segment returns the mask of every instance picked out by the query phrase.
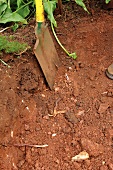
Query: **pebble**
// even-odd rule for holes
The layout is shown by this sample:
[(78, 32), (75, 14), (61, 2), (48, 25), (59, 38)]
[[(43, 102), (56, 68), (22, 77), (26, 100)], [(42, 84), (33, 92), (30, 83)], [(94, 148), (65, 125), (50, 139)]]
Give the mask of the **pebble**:
[(100, 144), (97, 143), (85, 138), (82, 138), (81, 141), (82, 148), (88, 152), (90, 156), (94, 156), (95, 157), (99, 155), (104, 152), (104, 147)]
[(42, 119), (49, 120), (49, 115), (46, 115), (42, 117), (44, 118)]
[(82, 103), (78, 101), (76, 102), (76, 106), (81, 107), (82, 107)]
[(30, 129), (29, 125), (25, 124), (25, 130), (27, 131), (31, 130)]
[(43, 94), (40, 95), (44, 98), (45, 98), (45, 95)]
[(61, 162), (57, 159), (55, 159), (54, 162), (58, 164)]
[(20, 147), (19, 149), (23, 152), (25, 152), (26, 148), (24, 147)]
[(79, 63), (79, 68), (84, 68), (86, 66), (82, 63)]
[(109, 105), (108, 103), (104, 103), (100, 104), (98, 111), (99, 114), (103, 113), (108, 109)]
[(46, 133), (49, 135), (50, 135), (53, 133), (51, 132)]
[(55, 92), (57, 92), (61, 89), (59, 87), (55, 87)]
[(108, 92), (107, 95), (108, 97), (112, 97), (113, 96), (112, 92)]
[(80, 161), (85, 160), (89, 158), (89, 154), (85, 151), (80, 152), (79, 154), (74, 156), (73, 158), (72, 156), (72, 161)]
[(41, 130), (41, 127), (36, 127), (35, 130), (36, 132)]
[(94, 81), (96, 77), (96, 71), (94, 70), (92, 70), (89, 76), (89, 79), (92, 81)]
[(73, 112), (67, 112), (64, 114), (66, 119), (73, 124), (76, 123), (78, 123), (78, 119), (77, 118)]
[(75, 115), (79, 116), (84, 115), (85, 110), (84, 112), (84, 110), (79, 110), (77, 114)]
[(58, 134), (54, 133), (53, 132), (52, 137), (54, 137)]
[(26, 134), (29, 135), (30, 133), (30, 131), (28, 130), (26, 130)]

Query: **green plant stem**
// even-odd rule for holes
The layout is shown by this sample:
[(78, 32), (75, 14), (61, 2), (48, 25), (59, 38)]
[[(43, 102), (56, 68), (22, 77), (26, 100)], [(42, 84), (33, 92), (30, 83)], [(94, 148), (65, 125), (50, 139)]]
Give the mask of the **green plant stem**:
[(69, 53), (61, 43), (58, 38), (56, 34), (52, 23), (51, 24), (52, 31), (58, 43), (65, 52), (68, 56), (69, 54)]
[(8, 7), (10, 10), (10, 0), (8, 0)]
[(18, 11), (31, 3), (33, 2), (31, 1), (27, 3), (19, 8), (15, 11), (12, 13), (17, 13)]
[(54, 27), (52, 22), (51, 21), (51, 26), (53, 34), (55, 37), (55, 38), (60, 46), (68, 56), (73, 58), (74, 59), (78, 58), (77, 57), (76, 53), (75, 52), (73, 53), (69, 53), (61, 43), (58, 38), (55, 32)]
[(30, 15), (26, 18), (26, 20), (30, 20), (29, 19), (33, 14), (35, 12), (35, 8), (34, 11), (32, 11)]

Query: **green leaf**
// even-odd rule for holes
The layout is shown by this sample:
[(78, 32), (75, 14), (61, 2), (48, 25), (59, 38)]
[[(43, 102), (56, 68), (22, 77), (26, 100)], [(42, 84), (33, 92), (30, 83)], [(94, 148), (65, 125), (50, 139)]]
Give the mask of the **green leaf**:
[(112, 0), (105, 0), (105, 3), (107, 4)]
[(56, 28), (57, 26), (57, 24), (55, 19), (53, 13), (56, 8), (56, 1), (50, 1), (44, 0), (44, 10), (46, 11), (48, 19), (49, 19), (51, 23), (53, 23)]
[(2, 13), (6, 10), (7, 6), (7, 2), (6, 4), (5, 0), (4, 1), (0, 1), (0, 15), (2, 15)]
[(27, 22), (22, 16), (15, 12), (12, 12), (11, 9), (7, 8), (5, 14), (4, 12), (4, 16), (3, 14), (1, 18), (0, 16), (0, 23), (3, 23), (4, 24), (8, 22), (20, 22), (24, 24), (27, 24)]
[(4, 3), (7, 3), (7, 0), (0, 0), (0, 5)]
[(75, 0), (76, 3), (80, 6), (87, 12), (89, 13), (89, 12), (86, 7), (83, 1), (84, 0)]
[[(23, 0), (17, 0), (17, 8), (18, 14), (19, 14), (24, 18), (29, 15), (30, 11), (29, 8), (29, 4), (28, 6), (26, 2), (25, 4)], [(25, 7), (25, 5), (26, 5), (26, 6)]]
[(12, 27), (12, 30), (15, 32), (18, 28), (19, 26), (16, 22)]
[(17, 0), (17, 7), (20, 8), (23, 4), (23, 0)]
[(3, 23), (4, 24), (8, 22), (20, 22), (24, 24), (27, 24), (27, 22), (25, 18), (30, 14), (30, 9), (31, 11), (30, 7), (33, 6), (30, 4), (34, 4), (34, 1), (32, 0), (28, 1), (30, 0), (25, 0), (25, 3), (24, 0), (0, 0), (0, 23)]
[(20, 9), (16, 9), (18, 10), (18, 14), (22, 16), (24, 18), (29, 15), (30, 12), (29, 7), (30, 6), (26, 6)]
[(75, 53), (71, 53), (68, 55), (74, 59), (78, 58), (77, 57), (76, 53), (74, 52)]

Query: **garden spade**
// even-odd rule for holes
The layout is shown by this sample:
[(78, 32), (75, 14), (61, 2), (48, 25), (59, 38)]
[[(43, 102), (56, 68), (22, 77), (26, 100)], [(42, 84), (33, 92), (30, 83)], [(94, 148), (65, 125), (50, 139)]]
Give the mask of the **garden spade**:
[(52, 38), (48, 29), (47, 26), (44, 21), (45, 21), (44, 16), (44, 10), (42, 2), (42, 0), (35, 0), (36, 6), (36, 25), (35, 29), (36, 39), (37, 37), (36, 43), (34, 47), (34, 52), (39, 63), (41, 67), (47, 82), (51, 90), (53, 89), (53, 87), (57, 70), (60, 64), (60, 63), (57, 52), (56, 51)]

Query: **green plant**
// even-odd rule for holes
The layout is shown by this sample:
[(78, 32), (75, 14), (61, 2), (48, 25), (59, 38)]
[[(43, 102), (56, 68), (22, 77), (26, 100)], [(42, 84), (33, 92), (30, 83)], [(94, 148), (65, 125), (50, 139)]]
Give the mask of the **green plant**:
[[(16, 23), (20, 22), (24, 24), (27, 24), (27, 20), (26, 18), (33, 12), (31, 11), (35, 11), (35, 7), (34, 0), (0, 0), (0, 23), (4, 24), (8, 22), (13, 22), (15, 23), (13, 27), (12, 27), (14, 31), (18, 28), (18, 24)], [(54, 35), (57, 41), (62, 48), (66, 53), (66, 54), (75, 59), (77, 57), (75, 53), (70, 54), (63, 46), (60, 42), (55, 32), (54, 27), (57, 27), (57, 23), (54, 17), (54, 10), (56, 9), (56, 5), (58, 2), (58, 0), (43, 0), (44, 8), (44, 9), (47, 14), (47, 16), (51, 23), (51, 27)], [(84, 0), (75, 0), (76, 3), (80, 6), (87, 12), (89, 13), (84, 2)], [(10, 45), (9, 51), (6, 50), (8, 50), (8, 46), (7, 49), (3, 49), (7, 52), (10, 52), (10, 50), (14, 49), (14, 46), (16, 51), (16, 46), (12, 43)], [(109, 0), (105, 0), (106, 3), (108, 3), (111, 1)], [(4, 39), (4, 44), (6, 40), (7, 39)], [(67, 1), (71, 1), (69, 0), (64, 0)]]
[(112, 0), (105, 0), (105, 3), (107, 4)]
[(0, 35), (0, 51), (4, 51), (3, 50), (7, 53), (20, 53), (24, 51), (26, 51), (24, 50), (29, 48), (29, 46), (25, 43), (19, 43), (18, 41), (14, 41), (14, 39), (12, 42), (13, 37), (8, 36), (10, 37), (8, 37)]
[(0, 0), (0, 23), (3, 23), (4, 24), (8, 22), (20, 22), (24, 24), (27, 24), (27, 20), (25, 18), (29, 15), (31, 11), (31, 10), (29, 9), (34, 8), (34, 1), (32, 0), (31, 1), (27, 0), (16, 0), (18, 1), (14, 0)]
[(50, 19), (51, 25), (51, 26), (53, 34), (55, 37), (57, 41), (60, 46), (68, 56), (73, 58), (74, 59), (78, 58), (77, 57), (76, 53), (75, 52), (73, 53), (69, 53), (61, 43), (57, 36), (55, 32), (54, 27), (57, 27), (57, 23), (54, 17), (53, 13), (56, 8), (56, 0), (48, 1), (50, 0), (43, 0), (44, 4), (44, 10), (46, 11), (49, 21)]
[[(17, 23), (15, 22), (20, 22), (24, 24), (27, 24), (27, 19), (26, 19), (31, 13), (35, 12), (35, 5), (34, 0), (4, 0), (0, 0), (0, 23), (4, 24), (8, 22), (12, 22)], [(58, 3), (58, 0), (43, 0), (44, 6), (44, 8), (47, 14), (48, 18), (54, 25), (56, 28), (57, 24), (56, 21), (54, 17), (53, 12), (56, 8), (56, 4)], [(86, 0), (75, 0), (76, 3), (80, 6), (87, 12), (89, 13), (84, 2)], [(108, 3), (111, 1), (109, 0), (105, 0), (106, 3)], [(15, 29), (17, 26), (17, 25), (13, 28)], [(67, 1), (71, 1), (69, 0), (64, 0)]]
[(89, 13), (89, 12), (86, 7), (85, 2), (84, 4), (83, 0), (75, 0), (76, 3), (80, 6), (87, 12)]
[[(53, 23), (54, 27), (57, 27), (57, 23), (54, 17), (54, 13), (53, 15), (55, 9), (56, 9), (57, 0), (43, 0), (44, 5), (44, 9), (47, 14), (47, 16), (51, 23)], [(80, 6), (87, 12), (89, 13), (86, 7), (84, 2), (82, 1), (84, 0), (75, 0), (76, 3)], [(65, 1), (69, 1), (71, 0), (67, 0)]]
[[(55, 32), (54, 27), (57, 27), (57, 23), (55, 19), (53, 14), (55, 9), (56, 9), (56, 6), (57, 0), (43, 0), (44, 6), (44, 10), (46, 11), (49, 21), (50, 19), (52, 31), (58, 43), (68, 56), (73, 58), (74, 59), (78, 58), (77, 57), (76, 53), (75, 52), (73, 53), (69, 53), (64, 47), (59, 40)], [(84, 4), (83, 0), (75, 0), (76, 3), (80, 6), (88, 13), (89, 13), (89, 12), (86, 7), (85, 2)], [(106, 3), (108, 3), (111, 1), (109, 0), (105, 0)], [(70, 0), (66, 0), (68, 1)]]
[(44, 9), (47, 14), (47, 16), (51, 23), (53, 23), (55, 27), (57, 27), (57, 23), (54, 17), (54, 14), (53, 13), (56, 8), (56, 5), (57, 1), (55, 0), (49, 1), (51, 0), (43, 0), (44, 8)]
[(73, 58), (74, 59), (78, 58), (77, 57), (76, 53), (75, 52), (73, 53), (69, 53), (61, 43), (58, 38), (55, 32), (54, 28), (53, 23), (51, 23), (51, 27), (54, 35), (57, 41), (60, 46), (68, 56)]

